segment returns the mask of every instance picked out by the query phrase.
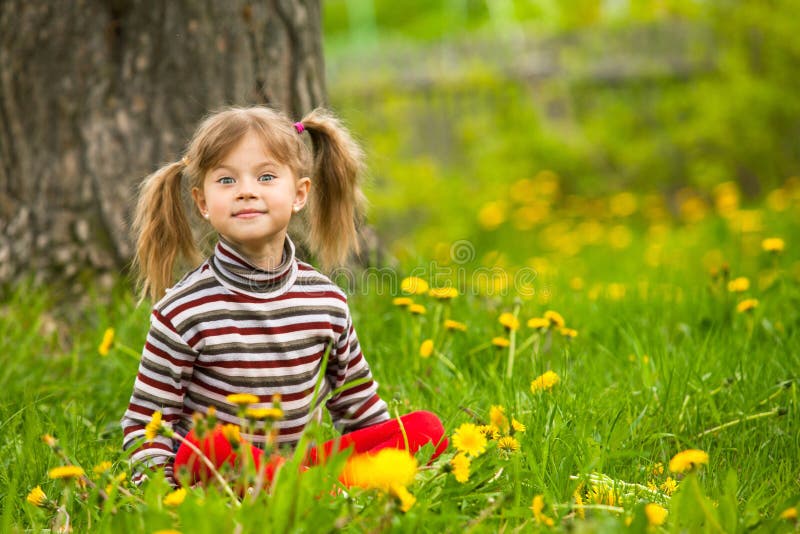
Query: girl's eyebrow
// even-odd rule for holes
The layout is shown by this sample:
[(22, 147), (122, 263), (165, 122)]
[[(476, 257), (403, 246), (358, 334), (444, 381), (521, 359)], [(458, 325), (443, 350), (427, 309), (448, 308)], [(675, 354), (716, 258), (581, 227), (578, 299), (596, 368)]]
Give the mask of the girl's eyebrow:
[[(265, 167), (277, 167), (278, 163), (272, 160), (265, 160), (253, 166), (253, 170)], [(238, 170), (233, 167), (223, 163), (218, 165), (212, 169), (212, 171), (223, 170), (234, 172)]]

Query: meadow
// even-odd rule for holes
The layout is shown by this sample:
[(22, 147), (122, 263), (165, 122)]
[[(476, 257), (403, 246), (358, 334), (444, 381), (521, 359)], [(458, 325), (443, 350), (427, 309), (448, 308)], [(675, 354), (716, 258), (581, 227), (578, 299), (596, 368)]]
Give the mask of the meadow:
[[(686, 190), (673, 197), (626, 192), (605, 196), (562, 195), (556, 173), (545, 171), (510, 184), (506, 197), (485, 203), (474, 215), (486, 238), (436, 243), (429, 256), (403, 256), (392, 268), (337, 272), (335, 278), (347, 290), (361, 344), (393, 415), (426, 408), (442, 416), (450, 442), (447, 452), (428, 465), (429, 449), (419, 451), (416, 463), (389, 457), (372, 465), (363, 486), (343, 490), (337, 482), (345, 457), (301, 473), (296, 467), (300, 454), (291, 457), (271, 488), (244, 494), (235, 490), (242, 474), (228, 473), (229, 482), (176, 492), (158, 475), (140, 487), (131, 486), (118, 422), (127, 404), (148, 322), (148, 303), (137, 306), (131, 287), (122, 280), (112, 291), (96, 289), (81, 306), (52, 306), (59, 294), (20, 286), (0, 309), (0, 342), (5, 361), (0, 372), (0, 531), (183, 532), (537, 532), (796, 532), (800, 497), (800, 415), (798, 405), (800, 258), (795, 237), (800, 229), (800, 182), (794, 178), (755, 200), (744, 199), (734, 184), (725, 182), (707, 190)], [(308, 431), (308, 440), (330, 439), (335, 431), (326, 420)], [(537, 252), (520, 260), (520, 249)]]

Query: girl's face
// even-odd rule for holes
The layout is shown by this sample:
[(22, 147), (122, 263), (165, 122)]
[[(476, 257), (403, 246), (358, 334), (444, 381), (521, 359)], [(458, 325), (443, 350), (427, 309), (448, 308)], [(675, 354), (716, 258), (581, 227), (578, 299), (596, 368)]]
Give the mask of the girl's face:
[(246, 134), (217, 167), (207, 172), (201, 188), (193, 188), (192, 194), (199, 210), (217, 232), (259, 266), (274, 267), (280, 262), (287, 228), (293, 213), (300, 210), (306, 203), (310, 186), (309, 178), (296, 178), (291, 170), (267, 152), (261, 139), (252, 131)]

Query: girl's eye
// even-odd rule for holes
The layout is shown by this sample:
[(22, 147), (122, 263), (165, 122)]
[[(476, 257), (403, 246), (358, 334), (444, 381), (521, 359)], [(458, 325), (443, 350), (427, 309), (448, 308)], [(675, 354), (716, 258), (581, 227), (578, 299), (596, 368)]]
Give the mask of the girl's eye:
[(234, 183), (234, 179), (230, 177), (222, 177), (218, 179), (217, 182), (221, 184), (232, 184)]
[(264, 182), (268, 182), (273, 180), (274, 178), (275, 180), (275, 176), (270, 174), (264, 174), (259, 177), (259, 181)]

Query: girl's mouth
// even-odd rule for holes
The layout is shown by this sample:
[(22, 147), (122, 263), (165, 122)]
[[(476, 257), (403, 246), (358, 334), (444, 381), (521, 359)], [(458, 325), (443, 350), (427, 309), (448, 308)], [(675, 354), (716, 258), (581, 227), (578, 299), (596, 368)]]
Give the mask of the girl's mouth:
[(233, 213), (233, 216), (237, 218), (253, 218), (262, 215), (266, 213), (265, 211), (253, 210), (244, 210)]

